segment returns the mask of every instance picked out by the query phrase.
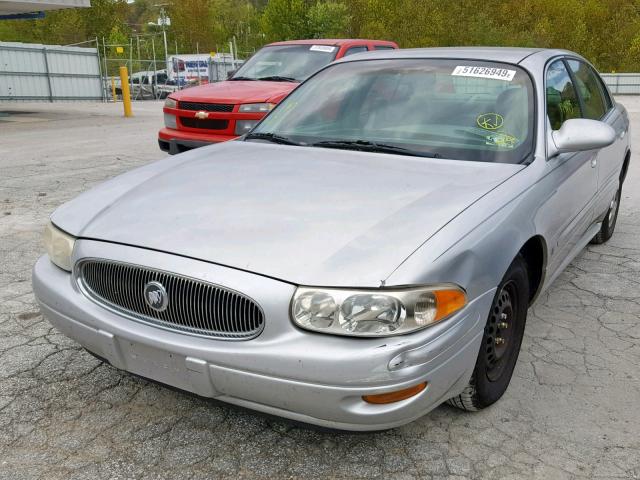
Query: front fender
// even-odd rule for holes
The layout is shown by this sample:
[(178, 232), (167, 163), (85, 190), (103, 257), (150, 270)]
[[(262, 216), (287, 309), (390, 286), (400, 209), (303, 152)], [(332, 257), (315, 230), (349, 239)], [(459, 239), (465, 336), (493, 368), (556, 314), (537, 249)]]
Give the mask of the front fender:
[(538, 235), (546, 242), (541, 226), (541, 206), (545, 202), (539, 198), (541, 193), (536, 187), (535, 180), (540, 163), (535, 162), (501, 186), (475, 203), (425, 242), (394, 271), (387, 277), (385, 286), (416, 284), (434, 284), (446, 282), (456, 283), (465, 289), (470, 300), (478, 297), (497, 286), (513, 260), (528, 240)]

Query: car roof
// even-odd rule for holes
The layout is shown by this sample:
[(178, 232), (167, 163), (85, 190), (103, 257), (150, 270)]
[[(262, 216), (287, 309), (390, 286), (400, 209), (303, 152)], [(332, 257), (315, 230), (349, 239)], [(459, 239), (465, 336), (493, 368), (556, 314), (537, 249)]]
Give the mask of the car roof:
[(521, 62), (526, 58), (535, 55), (540, 55), (549, 58), (560, 55), (569, 55), (580, 57), (580, 56), (569, 50), (533, 48), (507, 47), (440, 47), (436, 48), (426, 48), (391, 50), (384, 50), (353, 55), (340, 60), (340, 62), (346, 62), (364, 58), (371, 59), (427, 58), (448, 58), (457, 59), (480, 60), (511, 63), (516, 64)]
[(382, 40), (362, 39), (304, 39), (300, 40), (293, 40), (276, 42), (268, 44), (267, 46), (282, 45), (327, 45), (340, 46), (353, 43), (366, 43), (371, 42), (386, 45), (396, 45), (395, 42)]

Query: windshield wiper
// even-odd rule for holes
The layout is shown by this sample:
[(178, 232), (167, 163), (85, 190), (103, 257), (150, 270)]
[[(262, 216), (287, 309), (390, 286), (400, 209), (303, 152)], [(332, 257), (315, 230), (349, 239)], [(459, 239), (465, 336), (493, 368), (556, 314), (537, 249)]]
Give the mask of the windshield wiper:
[(239, 77), (233, 77), (227, 80), (232, 81), (256, 81), (257, 79), (249, 77), (241, 76), (237, 76)]
[(279, 76), (275, 75), (276, 76), (267, 76), (258, 78), (258, 80), (263, 81), (276, 81), (293, 82), (298, 83), (300, 82), (296, 79), (292, 77), (283, 76)]
[(256, 132), (254, 133), (250, 133), (245, 136), (245, 140), (254, 139), (265, 140), (273, 143), (289, 145), (300, 146), (306, 146), (296, 142), (286, 137), (276, 134), (269, 132)]
[(383, 153), (388, 153), (402, 155), (430, 158), (440, 158), (440, 155), (436, 153), (423, 152), (385, 143), (381, 143), (362, 140), (355, 140), (351, 141), (347, 140), (342, 141), (336, 140), (338, 141), (322, 141), (311, 144), (311, 146), (318, 147), (356, 150), (361, 151)]

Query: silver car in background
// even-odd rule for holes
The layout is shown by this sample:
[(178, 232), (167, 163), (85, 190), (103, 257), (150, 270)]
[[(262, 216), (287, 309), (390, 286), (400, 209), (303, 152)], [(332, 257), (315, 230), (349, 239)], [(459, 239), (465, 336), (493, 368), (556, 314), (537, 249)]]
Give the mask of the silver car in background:
[(627, 112), (613, 99), (592, 65), (575, 53), (559, 50), (476, 48), (386, 51), (352, 56), (328, 66), (300, 86), (244, 138), (157, 161), (106, 182), (56, 210), (44, 235), (48, 253), (35, 264), (32, 284), (45, 316), (61, 331), (115, 367), (207, 397), (309, 423), (347, 430), (387, 429), (412, 421), (446, 401), (465, 410), (479, 410), (497, 401), (508, 387), (521, 345), (528, 307), (588, 242), (607, 242), (615, 228), (621, 190), (630, 159)]

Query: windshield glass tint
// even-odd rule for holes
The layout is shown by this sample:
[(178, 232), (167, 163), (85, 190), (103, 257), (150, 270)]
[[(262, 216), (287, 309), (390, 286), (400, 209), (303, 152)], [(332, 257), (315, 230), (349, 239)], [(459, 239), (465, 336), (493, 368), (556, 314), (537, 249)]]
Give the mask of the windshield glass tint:
[(332, 142), (372, 142), (405, 149), (421, 154), (452, 159), (489, 162), (520, 163), (531, 153), (533, 142), (533, 90), (529, 76), (519, 67), (491, 62), (463, 60), (405, 59), (359, 61), (337, 64), (324, 70), (294, 91), (254, 130), (254, 134), (273, 134), (304, 145)]
[(302, 81), (335, 59), (339, 47), (324, 45), (285, 45), (281, 46), (267, 46), (260, 50), (245, 63), (235, 74), (233, 78), (244, 77), (256, 80), (271, 77), (285, 77), (292, 78), (298, 81)]

